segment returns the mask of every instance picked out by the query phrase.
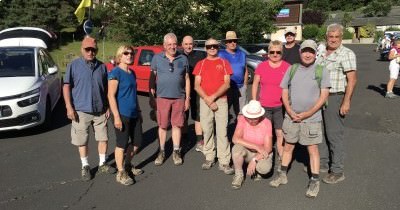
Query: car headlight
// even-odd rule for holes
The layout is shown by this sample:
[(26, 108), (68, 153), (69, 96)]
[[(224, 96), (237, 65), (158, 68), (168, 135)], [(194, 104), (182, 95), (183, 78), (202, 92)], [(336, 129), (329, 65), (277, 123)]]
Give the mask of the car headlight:
[(20, 95), (21, 98), (35, 94), (40, 92), (40, 88), (38, 88), (33, 90), (32, 90), (28, 92), (21, 94)]
[[(18, 106), (23, 107), (25, 107), (33, 104), (38, 103), (39, 99), (40, 99), (40, 95), (36, 95), (36, 96), (31, 97), (18, 102), (17, 101)], [(21, 97), (24, 97), (39, 93), (40, 92), (40, 88), (38, 88), (31, 91), (21, 94)]]

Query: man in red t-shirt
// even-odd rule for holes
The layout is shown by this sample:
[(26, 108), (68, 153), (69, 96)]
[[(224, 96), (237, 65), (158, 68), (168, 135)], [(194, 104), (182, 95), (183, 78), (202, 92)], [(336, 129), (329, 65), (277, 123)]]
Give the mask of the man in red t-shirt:
[(205, 46), (207, 54), (207, 57), (197, 63), (193, 72), (195, 76), (195, 89), (200, 97), (200, 121), (203, 132), (204, 141), (203, 154), (205, 155), (206, 161), (202, 165), (202, 170), (209, 170), (215, 163), (214, 125), (214, 119), (216, 124), (217, 146), (217, 155), (219, 163), (219, 169), (228, 175), (233, 174), (234, 170), (230, 166), (231, 155), (229, 142), (227, 136), (228, 114), (228, 105), (226, 93), (230, 86), (230, 76), (232, 73), (232, 68), (228, 61), (218, 57), (219, 44), (217, 40), (211, 38), (206, 41)]

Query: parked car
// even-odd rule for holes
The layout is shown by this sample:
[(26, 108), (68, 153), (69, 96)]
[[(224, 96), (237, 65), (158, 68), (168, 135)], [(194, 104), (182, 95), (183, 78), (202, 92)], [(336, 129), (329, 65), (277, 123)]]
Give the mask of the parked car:
[(62, 79), (59, 69), (46, 49), (50, 45), (53, 35), (47, 31), (39, 28), (29, 27), (18, 27), (16, 28), (11, 28), (0, 31), (0, 131), (11, 130), (19, 130), (40, 125), (50, 125), (51, 113), (61, 96)]

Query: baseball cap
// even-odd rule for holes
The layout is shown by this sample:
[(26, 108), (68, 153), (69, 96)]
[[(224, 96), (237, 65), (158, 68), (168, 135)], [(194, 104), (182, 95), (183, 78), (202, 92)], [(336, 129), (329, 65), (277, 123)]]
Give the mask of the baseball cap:
[(315, 41), (311, 40), (305, 40), (305, 42), (304, 40), (300, 46), (300, 50), (302, 50), (306, 48), (310, 48), (314, 50), (316, 53), (317, 49), (317, 45)]

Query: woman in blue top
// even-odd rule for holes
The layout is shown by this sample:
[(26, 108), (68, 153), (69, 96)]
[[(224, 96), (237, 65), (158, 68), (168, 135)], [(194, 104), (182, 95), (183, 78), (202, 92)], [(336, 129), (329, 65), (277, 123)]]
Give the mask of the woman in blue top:
[[(123, 165), (124, 157), (124, 153), (126, 150), (126, 157), (125, 161), (129, 166), (133, 155), (133, 150), (132, 150), (134, 142), (138, 140), (140, 141), (142, 132), (141, 127), (136, 124), (142, 123), (137, 119), (141, 119), (136, 90), (137, 86), (135, 72), (128, 68), (133, 61), (134, 50), (129, 46), (122, 46), (118, 48), (115, 58), (118, 65), (108, 74), (108, 98), (111, 111), (112, 111), (116, 136), (115, 160), (118, 171), (116, 181), (124, 185), (131, 185), (135, 182), (131, 178)], [(132, 171), (135, 175), (135, 170), (140, 170), (133, 168)], [(132, 141), (128, 141), (130, 137)]]

